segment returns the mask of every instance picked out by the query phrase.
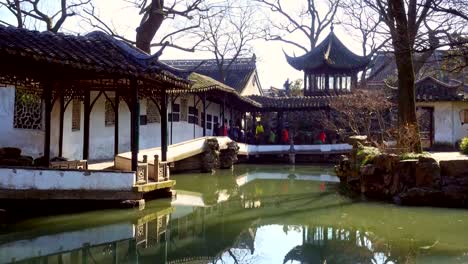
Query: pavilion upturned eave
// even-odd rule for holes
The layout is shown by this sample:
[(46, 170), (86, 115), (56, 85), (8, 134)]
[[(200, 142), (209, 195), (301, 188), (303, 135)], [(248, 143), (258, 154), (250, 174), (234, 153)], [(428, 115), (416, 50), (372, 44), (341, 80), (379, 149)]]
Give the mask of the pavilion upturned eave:
[(292, 57), (285, 53), (287, 62), (295, 69), (310, 73), (325, 73), (327, 69), (332, 73), (336, 73), (357, 72), (364, 69), (370, 61), (370, 58), (366, 56), (359, 56), (348, 49), (336, 36), (332, 31), (327, 37), (327, 38), (314, 48), (302, 56), (296, 57)]

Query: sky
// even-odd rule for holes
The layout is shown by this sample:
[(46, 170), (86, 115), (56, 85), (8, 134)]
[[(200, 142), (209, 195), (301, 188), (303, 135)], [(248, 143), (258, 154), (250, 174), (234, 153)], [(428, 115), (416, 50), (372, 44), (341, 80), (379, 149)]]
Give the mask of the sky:
[[(303, 78), (303, 73), (292, 68), (285, 59), (284, 52), (290, 55), (301, 56), (304, 52), (286, 43), (275, 41), (267, 41), (259, 39), (252, 42), (252, 49), (257, 58), (257, 66), (260, 80), (263, 89), (267, 89), (272, 86), (281, 88), (288, 77), (291, 81)], [(99, 18), (115, 29), (118, 33), (130, 39), (135, 39), (135, 29), (138, 25), (141, 18), (138, 14), (138, 10), (132, 4), (125, 0), (93, 0), (95, 7), (96, 14), (98, 14)], [(165, 49), (161, 59), (204, 59), (213, 58), (212, 54), (196, 51), (198, 52), (192, 53), (169, 48)], [(346, 30), (339, 25), (335, 25), (334, 32), (343, 43), (351, 50), (355, 53), (361, 55), (360, 47), (361, 43), (352, 36), (353, 33)], [(67, 20), (62, 29), (64, 32), (74, 34), (86, 34), (94, 29), (79, 17), (74, 17)], [(301, 8), (301, 0), (282, 0), (285, 9), (294, 12)], [(182, 21), (166, 19), (156, 37), (160, 36), (174, 27), (175, 23), (180, 23)], [(303, 36), (296, 34), (288, 38), (307, 46), (307, 40)], [(329, 33), (328, 28), (321, 34), (320, 41), (324, 39)], [(9, 13), (4, 10), (0, 9), (0, 17), (5, 18)], [(184, 45), (186, 39), (180, 39), (177, 44)], [(46, 5), (57, 0), (43, 0)], [(258, 15), (267, 14), (265, 11)]]

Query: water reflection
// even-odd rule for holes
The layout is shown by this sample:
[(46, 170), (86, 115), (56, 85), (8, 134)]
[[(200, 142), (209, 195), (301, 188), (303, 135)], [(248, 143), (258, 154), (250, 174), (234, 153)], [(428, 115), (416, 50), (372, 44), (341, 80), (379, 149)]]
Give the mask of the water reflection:
[(305, 167), (247, 167), (212, 175), (181, 175), (176, 177), (179, 194), (175, 201), (156, 201), (148, 204), (148, 208), (143, 211), (107, 211), (30, 220), (7, 227), (0, 236), (0, 263), (233, 263), (463, 263), (467, 263), (468, 241), (463, 234), (468, 226), (468, 214), (464, 211), (421, 208), (398, 208), (391, 205), (354, 201), (338, 195), (337, 184), (324, 179), (333, 179), (329, 168)]

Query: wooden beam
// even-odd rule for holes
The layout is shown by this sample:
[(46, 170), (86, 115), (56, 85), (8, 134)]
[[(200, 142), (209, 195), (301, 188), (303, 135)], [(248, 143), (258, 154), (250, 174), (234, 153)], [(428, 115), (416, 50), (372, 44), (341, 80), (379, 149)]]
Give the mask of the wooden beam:
[(45, 111), (45, 123), (44, 154), (44, 159), (48, 167), (48, 165), (50, 161), (50, 145), (51, 123), (51, 114), (53, 105), (52, 104), (52, 97), (53, 83), (49, 82), (45, 85), (44, 89)]
[(131, 153), (132, 151), (131, 170), (133, 171), (137, 171), (138, 163), (139, 141), (140, 112), (140, 108), (138, 92), (138, 85), (136, 79), (132, 78), (131, 81), (131, 100), (132, 104), (131, 115)]

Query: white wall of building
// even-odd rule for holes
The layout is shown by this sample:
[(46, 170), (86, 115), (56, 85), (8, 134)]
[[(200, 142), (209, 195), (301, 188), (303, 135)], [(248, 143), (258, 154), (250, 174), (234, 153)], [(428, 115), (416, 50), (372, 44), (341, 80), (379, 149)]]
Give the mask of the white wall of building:
[(252, 95), (261, 95), (262, 93), (262, 91), (258, 77), (258, 75), (256, 71), (250, 76), (250, 77), (244, 88), (241, 92), (242, 97), (243, 96)]
[[(10, 86), (0, 88), (0, 140), (0, 147), (17, 147), (22, 149), (24, 155), (30, 155), (34, 157), (43, 156), (44, 130), (14, 129), (13, 125), (15, 101), (15, 88)], [(105, 107), (106, 97), (102, 94), (95, 103), (90, 116), (90, 148), (89, 158), (93, 160), (110, 159), (114, 157), (114, 125), (105, 126)], [(73, 101), (68, 106), (64, 114), (63, 139), (63, 156), (69, 159), (82, 159), (84, 122), (84, 106), (81, 101), (80, 129), (72, 132), (72, 123)], [(171, 122), (168, 123), (168, 144), (174, 144), (203, 136), (203, 128), (197, 124), (191, 124), (186, 121), (172, 122), (172, 143), (171, 142)], [(130, 112), (125, 102), (121, 100), (119, 106), (119, 153), (130, 152)], [(140, 126), (140, 149), (147, 149), (161, 146), (161, 123), (148, 123)], [(59, 107), (60, 103), (57, 99), (53, 107), (51, 122), (51, 157), (58, 156), (59, 140), (59, 122), (60, 118)], [(209, 103), (207, 113), (218, 118), (221, 125), (221, 106), (213, 102)], [(140, 100), (140, 115), (147, 115), (147, 99)], [(194, 106), (193, 95), (188, 95), (188, 106)], [(97, 97), (98, 92), (91, 92), (91, 103)], [(226, 108), (226, 118), (230, 120), (230, 112)], [(206, 129), (206, 135), (212, 135), (212, 129)], [(111, 98), (115, 97), (113, 91), (106, 94)], [(180, 97), (174, 102), (180, 104)], [(168, 114), (172, 111), (169, 105)], [(198, 106), (201, 110), (201, 101)]]
[(118, 191), (131, 191), (135, 183), (135, 172), (129, 172), (94, 171), (54, 170), (32, 169), (22, 169), (0, 168), (0, 189), (25, 190), (35, 189), (36, 190), (95, 190)]
[(453, 144), (464, 137), (468, 137), (468, 124), (462, 125), (460, 117), (460, 112), (464, 109), (468, 109), (468, 102), (426, 102), (422, 103), (417, 103), (417, 106), (434, 107), (434, 143), (449, 143)]
[(31, 155), (35, 157), (41, 156), (43, 152), (44, 132), (43, 130), (24, 129), (18, 129), (14, 128), (15, 93), (15, 89), (14, 86), (8, 86), (4, 87), (0, 87), (0, 147), (16, 147), (22, 149), (24, 155)]

